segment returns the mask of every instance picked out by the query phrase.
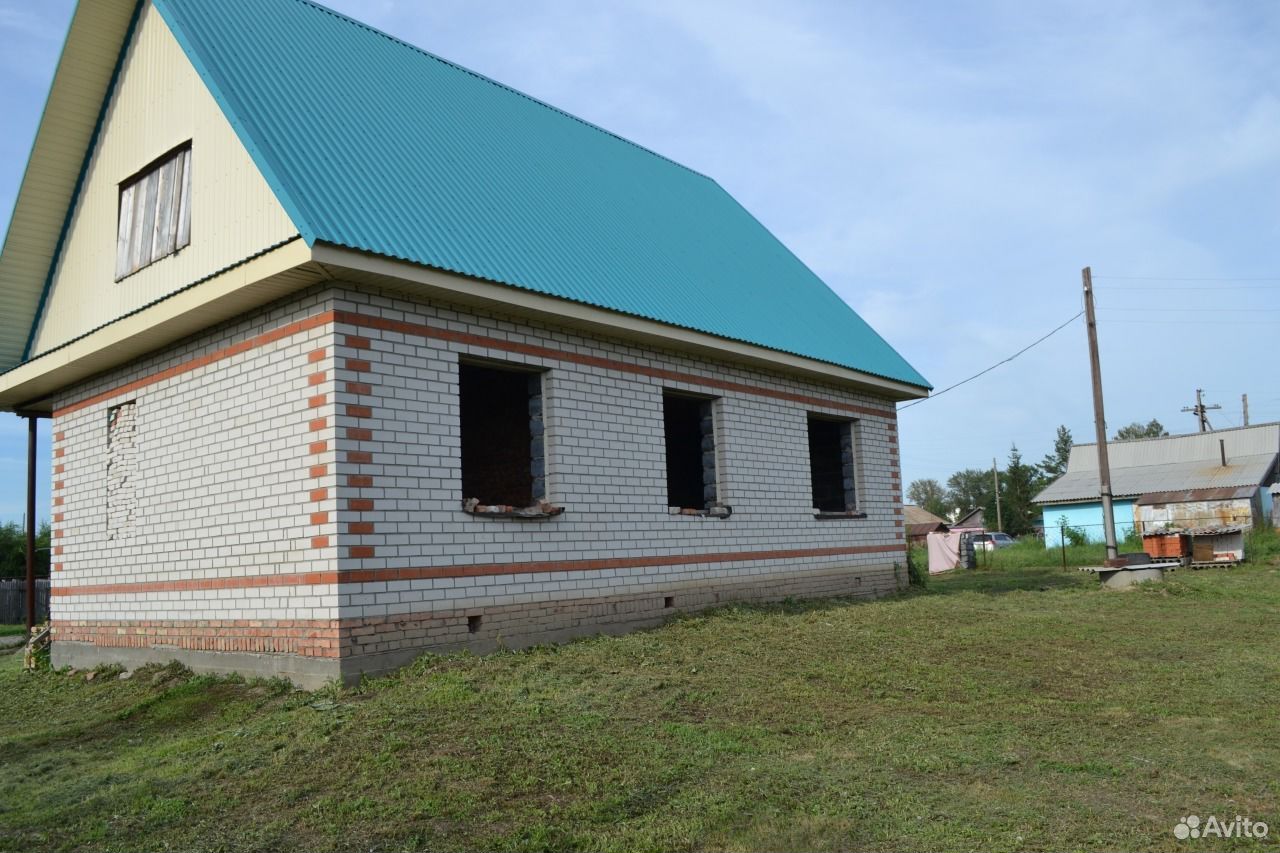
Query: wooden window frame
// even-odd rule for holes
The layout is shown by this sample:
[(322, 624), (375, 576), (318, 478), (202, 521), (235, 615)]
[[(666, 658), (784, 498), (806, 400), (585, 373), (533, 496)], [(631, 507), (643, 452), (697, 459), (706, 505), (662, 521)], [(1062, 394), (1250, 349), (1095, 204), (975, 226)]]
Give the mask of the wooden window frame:
[[(190, 245), (192, 142), (188, 140), (159, 156), (118, 184), (115, 269), (114, 280), (119, 282), (162, 259), (176, 254)], [(153, 174), (158, 176), (155, 183), (157, 198), (149, 204), (137, 205), (136, 191)], [(159, 185), (166, 167), (172, 162), (179, 164), (180, 178), (171, 174), (167, 197), (161, 198)], [(150, 234), (150, 244), (144, 253), (134, 238), (136, 233)], [(156, 220), (163, 211), (167, 212), (168, 230), (156, 230)], [(124, 226), (124, 214), (127, 205), (130, 213), (128, 231)]]

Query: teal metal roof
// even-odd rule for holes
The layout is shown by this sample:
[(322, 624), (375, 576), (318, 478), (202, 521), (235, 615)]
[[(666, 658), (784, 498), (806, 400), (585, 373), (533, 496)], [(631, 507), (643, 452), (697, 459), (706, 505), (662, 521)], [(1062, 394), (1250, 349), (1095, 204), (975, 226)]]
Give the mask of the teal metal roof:
[(319, 241), (384, 255), (832, 363), (927, 388), (928, 382), (828, 287), (714, 181), (622, 138), (307, 0), (153, 0), (308, 244)]

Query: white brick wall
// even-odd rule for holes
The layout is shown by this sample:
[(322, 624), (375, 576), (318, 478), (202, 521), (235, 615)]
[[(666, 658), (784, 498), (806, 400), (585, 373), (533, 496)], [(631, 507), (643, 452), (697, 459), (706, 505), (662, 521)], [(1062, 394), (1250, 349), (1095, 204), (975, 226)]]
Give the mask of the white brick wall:
[[(335, 356), (338, 383), (340, 568), (385, 570), (501, 563), (512, 564), (866, 546), (902, 546), (893, 405), (874, 396), (740, 367), (731, 368), (682, 355), (431, 303), (351, 288), (334, 296), (336, 310), (402, 323), (691, 375), (692, 381), (656, 377), (556, 357), (370, 327), (366, 321), (337, 322)], [(461, 511), (456, 366), (461, 355), (543, 367), (548, 500), (567, 509), (563, 516), (537, 521), (484, 519)], [(693, 566), (432, 579), (342, 586), (341, 605), (344, 619), (654, 590), (669, 586), (835, 566), (884, 565), (903, 559), (901, 554), (869, 554), (740, 561)], [(670, 515), (667, 508), (661, 399), (664, 387), (716, 395), (719, 499), (734, 508), (730, 520)], [(866, 519), (816, 520), (813, 513), (807, 444), (807, 412), (852, 416), (842, 409), (717, 388), (697, 379), (721, 380), (875, 409), (887, 415), (858, 414), (860, 506)], [(344, 485), (347, 473), (371, 474), (373, 485), (355, 488)], [(371, 453), (372, 462), (353, 466), (344, 461), (350, 451)], [(346, 534), (350, 522), (373, 523), (372, 534)], [(373, 510), (347, 510), (352, 498), (373, 500)], [(369, 441), (346, 438), (348, 427), (371, 430)], [(346, 416), (347, 404), (369, 407), (370, 417)], [(374, 556), (350, 557), (350, 546), (372, 547)], [(367, 384), (369, 393), (347, 394), (348, 382)], [(349, 370), (349, 359), (368, 363), (368, 369)], [(365, 339), (347, 347), (348, 336)]]
[[(313, 549), (311, 537), (331, 533), (334, 526), (311, 526), (310, 511), (328, 507), (307, 502), (309, 488), (334, 485), (336, 477), (309, 480), (309, 464), (333, 460), (308, 454), (309, 439), (332, 438), (332, 430), (310, 433), (308, 397), (332, 391), (332, 385), (308, 386), (307, 377), (317, 365), (308, 361), (308, 353), (330, 346), (331, 328), (316, 328), (131, 390), (128, 386), (328, 308), (327, 297), (314, 293), (213, 331), (63, 392), (54, 401), (55, 465), (53, 514), (59, 551), (52, 556), (54, 589), (127, 583), (156, 584), (328, 570), (337, 548)], [(337, 619), (336, 587), (319, 588), (183, 589), (127, 594), (53, 596), (53, 619)], [(133, 400), (135, 470), (130, 491), (134, 505), (128, 538), (107, 537), (108, 409)], [(121, 392), (64, 414), (58, 412), (113, 389)]]
[[(108, 622), (198, 620), (296, 621), (350, 627), (394, 617), (451, 618), (491, 608), (511, 625), (513, 605), (599, 599), (644, 609), (626, 596), (697, 592), (704, 604), (715, 599), (707, 590), (782, 585), (799, 574), (812, 573), (814, 591), (840, 587), (832, 568), (866, 573), (872, 592), (893, 588), (892, 564), (903, 559), (894, 405), (871, 394), (532, 322), (340, 284), (312, 290), (68, 390), (56, 399), (54, 621)], [(457, 367), (461, 355), (542, 367), (548, 499), (566, 513), (538, 522), (472, 517), (461, 509)], [(728, 520), (668, 514), (661, 401), (664, 387), (715, 396), (718, 499), (734, 508)], [(806, 432), (809, 411), (857, 418), (859, 519), (817, 520), (813, 517)], [(135, 507), (129, 538), (107, 538), (107, 409), (135, 401)], [(334, 311), (337, 319), (274, 339), (272, 330)], [(816, 549), (864, 549), (862, 553), (811, 554)], [(93, 594), (57, 594), (78, 587), (97, 587)], [(263, 583), (269, 576), (293, 576), (286, 584)], [(630, 561), (622, 567), (599, 566), (606, 560)]]

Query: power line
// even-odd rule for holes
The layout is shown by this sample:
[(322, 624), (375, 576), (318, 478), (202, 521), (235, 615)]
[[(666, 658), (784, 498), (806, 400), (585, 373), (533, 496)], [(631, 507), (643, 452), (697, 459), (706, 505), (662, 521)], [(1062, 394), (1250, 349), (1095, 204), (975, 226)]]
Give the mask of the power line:
[(1101, 306), (1097, 310), (1104, 311), (1148, 312), (1193, 312), (1197, 313), (1210, 312), (1218, 313), (1225, 312), (1246, 312), (1251, 313), (1280, 311), (1280, 308), (1256, 308), (1252, 307), (1236, 308), (1198, 307), (1176, 308), (1152, 307), (1119, 307)]
[(1065, 322), (1043, 336), (1012, 355), (961, 381), (945, 388), (925, 398), (911, 402), (898, 408), (899, 412), (916, 405), (938, 397), (947, 392), (974, 380), (1002, 365), (1010, 362), (1046, 340), (1082, 316), (1085, 311), (1080, 311)]
[(1128, 286), (1109, 286), (1105, 289), (1106, 293), (1140, 291), (1183, 292), (1211, 291), (1215, 292), (1227, 290), (1276, 290), (1277, 286), (1269, 285), (1245, 285), (1230, 284), (1215, 286)]
[(1107, 320), (1109, 325), (1231, 325), (1231, 327), (1238, 327), (1238, 325), (1269, 325), (1274, 329), (1276, 320), (1203, 320), (1195, 318), (1189, 318), (1182, 320), (1174, 318), (1168, 318), (1163, 320), (1127, 320), (1123, 319)]
[(1114, 280), (1157, 281), (1202, 282), (1280, 282), (1280, 277), (1193, 277), (1106, 275), (1104, 276), (1094, 276), (1095, 279)]

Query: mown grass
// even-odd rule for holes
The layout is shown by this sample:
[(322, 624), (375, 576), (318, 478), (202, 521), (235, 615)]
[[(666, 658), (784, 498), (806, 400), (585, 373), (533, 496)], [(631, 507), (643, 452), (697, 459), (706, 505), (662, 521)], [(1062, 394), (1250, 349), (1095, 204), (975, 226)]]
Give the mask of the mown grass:
[[(1011, 569), (1057, 566), (1074, 569), (1083, 566), (1100, 566), (1106, 557), (1105, 545), (1097, 543), (1075, 545), (1067, 544), (1065, 550), (1057, 544), (1056, 533), (1052, 529), (1048, 547), (1041, 541), (1029, 536), (1011, 546), (991, 551), (978, 550), (975, 555), (980, 568)], [(1280, 533), (1268, 526), (1251, 531), (1246, 538), (1246, 559), (1252, 563), (1264, 564), (1280, 558)], [(1143, 552), (1141, 537), (1132, 537), (1118, 544), (1119, 553)], [(928, 561), (927, 552), (923, 547), (911, 548), (912, 559), (917, 565), (927, 567)]]
[[(1270, 849), (1280, 828), (1280, 567), (1179, 572), (1165, 585), (1106, 593), (1082, 573), (1051, 568), (970, 571), (934, 579), (927, 591), (872, 603), (842, 601), (724, 609), (644, 633), (486, 657), (426, 657), (396, 676), (369, 681), (357, 689), (301, 693), (281, 684), (193, 677), (177, 668), (140, 670), (124, 681), (109, 669), (96, 674), (20, 673), (16, 656), (0, 660), (0, 849), (398, 850), (405, 849), (592, 850), (929, 850)], [(1253, 817), (1277, 826), (1270, 841), (1176, 842), (1171, 828), (1187, 814)]]
[(22, 624), (0, 624), (0, 637), (22, 635), (26, 635), (26, 627)]

